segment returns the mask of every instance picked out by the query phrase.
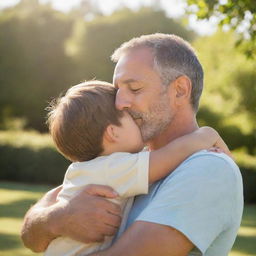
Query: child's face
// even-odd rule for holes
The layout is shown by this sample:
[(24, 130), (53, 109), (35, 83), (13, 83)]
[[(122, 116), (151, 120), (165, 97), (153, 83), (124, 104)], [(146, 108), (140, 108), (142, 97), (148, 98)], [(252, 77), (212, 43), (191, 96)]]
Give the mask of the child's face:
[(120, 121), (121, 122), (121, 126), (117, 128), (119, 129), (118, 133), (119, 139), (118, 143), (120, 144), (122, 151), (127, 152), (135, 153), (140, 151), (143, 149), (144, 145), (139, 127), (137, 125), (131, 116), (125, 111), (124, 110), (124, 114)]

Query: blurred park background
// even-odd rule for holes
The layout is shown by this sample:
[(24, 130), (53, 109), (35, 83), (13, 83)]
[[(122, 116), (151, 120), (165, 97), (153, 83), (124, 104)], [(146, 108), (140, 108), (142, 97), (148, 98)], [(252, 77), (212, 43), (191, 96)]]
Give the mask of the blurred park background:
[(198, 115), (199, 125), (208, 125), (217, 129), (232, 151), (241, 170), (244, 180), (245, 210), (242, 227), (230, 256), (249, 256), (256, 255), (256, 86), (256, 7), (255, 0), (219, 0), (161, 0), (40, 0), (0, 0), (0, 7), (0, 217), (0, 254), (4, 256), (13, 255), (35, 255), (22, 247), (19, 234), (22, 218), (29, 206), (51, 187), (62, 182), (64, 172), (69, 164), (54, 148), (45, 124), (46, 108), (49, 101), (71, 86), (82, 81), (95, 78), (111, 82), (114, 66), (110, 59), (110, 55), (121, 43), (136, 36), (158, 32), (177, 34), (190, 42), (196, 50), (205, 70), (205, 86)]

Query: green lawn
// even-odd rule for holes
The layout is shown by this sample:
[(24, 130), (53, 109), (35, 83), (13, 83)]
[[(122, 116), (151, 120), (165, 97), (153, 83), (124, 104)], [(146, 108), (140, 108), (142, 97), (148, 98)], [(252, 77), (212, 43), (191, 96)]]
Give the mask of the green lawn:
[[(22, 243), (19, 238), (19, 234), (23, 216), (27, 210), (43, 193), (49, 189), (47, 186), (31, 185), (15, 183), (0, 182), (0, 256), (27, 256), (36, 255), (23, 247)], [(249, 205), (245, 207), (242, 225), (239, 231), (238, 236), (232, 251), (228, 256), (256, 256), (256, 205)]]

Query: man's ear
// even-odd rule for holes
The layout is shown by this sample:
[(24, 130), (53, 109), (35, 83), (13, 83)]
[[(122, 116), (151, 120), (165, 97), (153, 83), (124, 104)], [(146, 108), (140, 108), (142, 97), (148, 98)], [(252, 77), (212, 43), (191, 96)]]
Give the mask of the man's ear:
[(186, 101), (190, 102), (190, 101), (192, 86), (191, 80), (187, 77), (187, 76), (183, 75), (179, 77), (173, 82), (172, 87), (174, 89), (175, 97), (175, 101), (177, 105), (183, 105)]
[(103, 139), (110, 143), (113, 143), (117, 141), (118, 137), (117, 130), (117, 126), (111, 124), (107, 126), (105, 130), (103, 135)]

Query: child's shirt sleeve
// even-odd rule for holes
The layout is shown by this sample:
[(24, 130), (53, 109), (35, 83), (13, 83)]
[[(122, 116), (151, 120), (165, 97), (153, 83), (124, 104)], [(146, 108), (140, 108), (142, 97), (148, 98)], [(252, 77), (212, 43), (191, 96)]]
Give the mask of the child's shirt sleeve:
[(118, 192), (121, 197), (131, 197), (140, 194), (144, 194), (148, 193), (148, 189), (149, 183), (148, 179), (149, 173), (149, 160), (150, 152), (146, 151), (135, 153), (136, 154), (121, 152), (115, 153), (107, 157), (106, 165), (104, 167), (105, 178), (108, 185), (112, 187)]
[(101, 156), (86, 162), (75, 162), (70, 165), (64, 177), (63, 188), (59, 194), (57, 199), (65, 199), (67, 200), (71, 198), (88, 184), (108, 185), (118, 192), (121, 197), (130, 197), (141, 194), (148, 194), (149, 159), (150, 152), (146, 151), (137, 153), (118, 152), (107, 156)]

